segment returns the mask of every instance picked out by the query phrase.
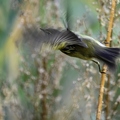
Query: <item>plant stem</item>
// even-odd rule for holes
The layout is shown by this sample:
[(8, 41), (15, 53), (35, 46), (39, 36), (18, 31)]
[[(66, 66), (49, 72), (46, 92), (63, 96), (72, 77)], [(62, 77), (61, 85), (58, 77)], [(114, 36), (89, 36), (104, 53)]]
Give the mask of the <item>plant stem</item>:
[(107, 82), (107, 87), (106, 85), (107, 88), (106, 101), (105, 105), (106, 103), (106, 110), (105, 108), (106, 116), (106, 120), (110, 119), (109, 118), (110, 106), (110, 94), (109, 96), (110, 88), (110, 74), (108, 74), (107, 79), (108, 79)]
[(104, 88), (106, 75), (107, 66), (105, 65), (104, 65), (102, 70), (103, 74), (102, 72), (101, 77), (100, 90), (99, 95), (98, 106), (97, 111), (96, 120), (100, 120), (101, 118), (102, 104), (103, 100)]
[(48, 95), (47, 90), (48, 80), (47, 82), (47, 77), (46, 72), (47, 68), (46, 64), (47, 65), (46, 61), (46, 57), (43, 57), (42, 61), (44, 72), (41, 74), (42, 82), (41, 86), (42, 94), (43, 97), (41, 101), (41, 109), (42, 107), (41, 118), (43, 120), (47, 120), (48, 110), (47, 97)]
[[(106, 75), (107, 67), (108, 66), (104, 65), (102, 71), (101, 78), (100, 89), (99, 96), (98, 105), (96, 117), (96, 120), (100, 120), (101, 119), (102, 105), (104, 92), (104, 88)], [(110, 13), (110, 17), (108, 26), (107, 35), (107, 39), (105, 41), (105, 45), (108, 47), (110, 47), (112, 32), (114, 17), (115, 10), (116, 4), (116, 0), (112, 0), (111, 9)]]

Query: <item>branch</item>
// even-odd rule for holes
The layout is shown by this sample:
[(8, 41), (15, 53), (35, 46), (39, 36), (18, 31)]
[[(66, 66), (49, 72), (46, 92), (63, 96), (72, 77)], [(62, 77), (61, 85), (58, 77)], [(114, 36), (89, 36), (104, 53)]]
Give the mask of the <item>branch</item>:
[[(102, 105), (104, 90), (105, 81), (106, 75), (107, 67), (108, 66), (104, 65), (102, 71), (101, 78), (100, 89), (99, 96), (98, 105), (96, 117), (96, 120), (100, 120), (101, 119)], [(107, 39), (105, 41), (105, 45), (108, 47), (110, 47), (112, 32), (114, 17), (115, 10), (116, 4), (116, 0), (112, 0), (111, 9), (110, 13), (110, 17), (108, 27), (107, 33), (108, 31), (107, 35)]]

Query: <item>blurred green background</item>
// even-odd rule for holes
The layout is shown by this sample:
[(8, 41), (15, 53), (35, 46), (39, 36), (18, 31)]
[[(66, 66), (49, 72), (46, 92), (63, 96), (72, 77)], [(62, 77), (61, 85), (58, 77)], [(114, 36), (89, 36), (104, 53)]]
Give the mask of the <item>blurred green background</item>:
[[(48, 27), (60, 28), (65, 29), (61, 19), (64, 19), (64, 0), (0, 0), (0, 120), (95, 120), (95, 116), (97, 109), (98, 97), (99, 93), (100, 75), (98, 71), (97, 65), (96, 65), (90, 61), (85, 61), (70, 57), (65, 55), (59, 51), (47, 51), (43, 53), (33, 54), (22, 54), (23, 50), (18, 49), (16, 42), (26, 38), (23, 37), (24, 32), (23, 27), (27, 24), (30, 26), (34, 24), (38, 25), (40, 27)], [(110, 1), (82, 0), (69, 0), (69, 5), (72, 11), (71, 16), (71, 24), (73, 24), (73, 30), (83, 34), (91, 36), (103, 43), (106, 37), (107, 33), (107, 29), (108, 21), (110, 10)], [(110, 76), (110, 81), (106, 82), (104, 98), (103, 107), (102, 120), (119, 120), (120, 118), (120, 63), (118, 59), (117, 64), (117, 68), (116, 73)], [(120, 5), (118, 1), (117, 5), (113, 29), (112, 46), (120, 47), (120, 29), (119, 25), (120, 21)]]

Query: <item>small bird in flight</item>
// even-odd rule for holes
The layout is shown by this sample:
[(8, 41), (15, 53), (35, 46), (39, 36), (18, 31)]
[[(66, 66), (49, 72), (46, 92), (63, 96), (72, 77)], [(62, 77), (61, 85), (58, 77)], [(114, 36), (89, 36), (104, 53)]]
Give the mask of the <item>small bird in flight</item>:
[[(114, 71), (116, 67), (116, 60), (120, 55), (120, 48), (113, 48), (107, 47), (101, 43), (97, 40), (96, 40), (91, 37), (85, 35), (81, 35), (77, 34), (71, 30), (70, 26), (71, 24), (69, 19), (70, 17), (70, 9), (71, 8), (67, 7), (66, 16), (66, 23), (65, 28), (64, 30), (60, 30), (51, 28), (42, 28), (38, 29), (32, 28), (28, 28), (28, 29), (24, 34), (25, 43), (29, 42), (35, 46), (35, 48), (38, 47), (42, 48), (43, 45), (48, 45), (55, 50), (59, 50), (65, 54), (71, 56), (71, 57), (75, 57), (86, 60), (91, 60), (99, 65), (98, 62), (94, 59), (101, 61), (107, 65), (109, 70), (112, 71)], [(100, 65), (99, 67), (99, 71), (101, 72), (100, 67)]]

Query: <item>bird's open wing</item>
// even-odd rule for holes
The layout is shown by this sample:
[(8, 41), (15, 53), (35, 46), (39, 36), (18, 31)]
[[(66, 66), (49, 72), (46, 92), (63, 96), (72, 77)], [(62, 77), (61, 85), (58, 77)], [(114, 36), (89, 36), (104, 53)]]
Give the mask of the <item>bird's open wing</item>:
[(73, 28), (73, 23), (72, 12), (71, 5), (71, 1), (66, 0), (62, 0), (62, 5), (61, 5), (63, 8), (63, 13), (64, 13), (61, 18), (62, 18), (63, 23), (66, 29), (72, 30)]
[(39, 49), (39, 50), (44, 48), (45, 49), (47, 48), (45, 47), (50, 47), (50, 48), (58, 50), (63, 49), (66, 45), (70, 45), (77, 44), (83, 47), (87, 47), (87, 46), (81, 39), (77, 37), (77, 35), (72, 32), (68, 30), (62, 30), (62, 31), (55, 29), (50, 28), (46, 29), (39, 29), (31, 27), (32, 28), (28, 28), (24, 30), (23, 35), (23, 40), (22, 44), (26, 46), (27, 47), (31, 47), (31, 49)]

